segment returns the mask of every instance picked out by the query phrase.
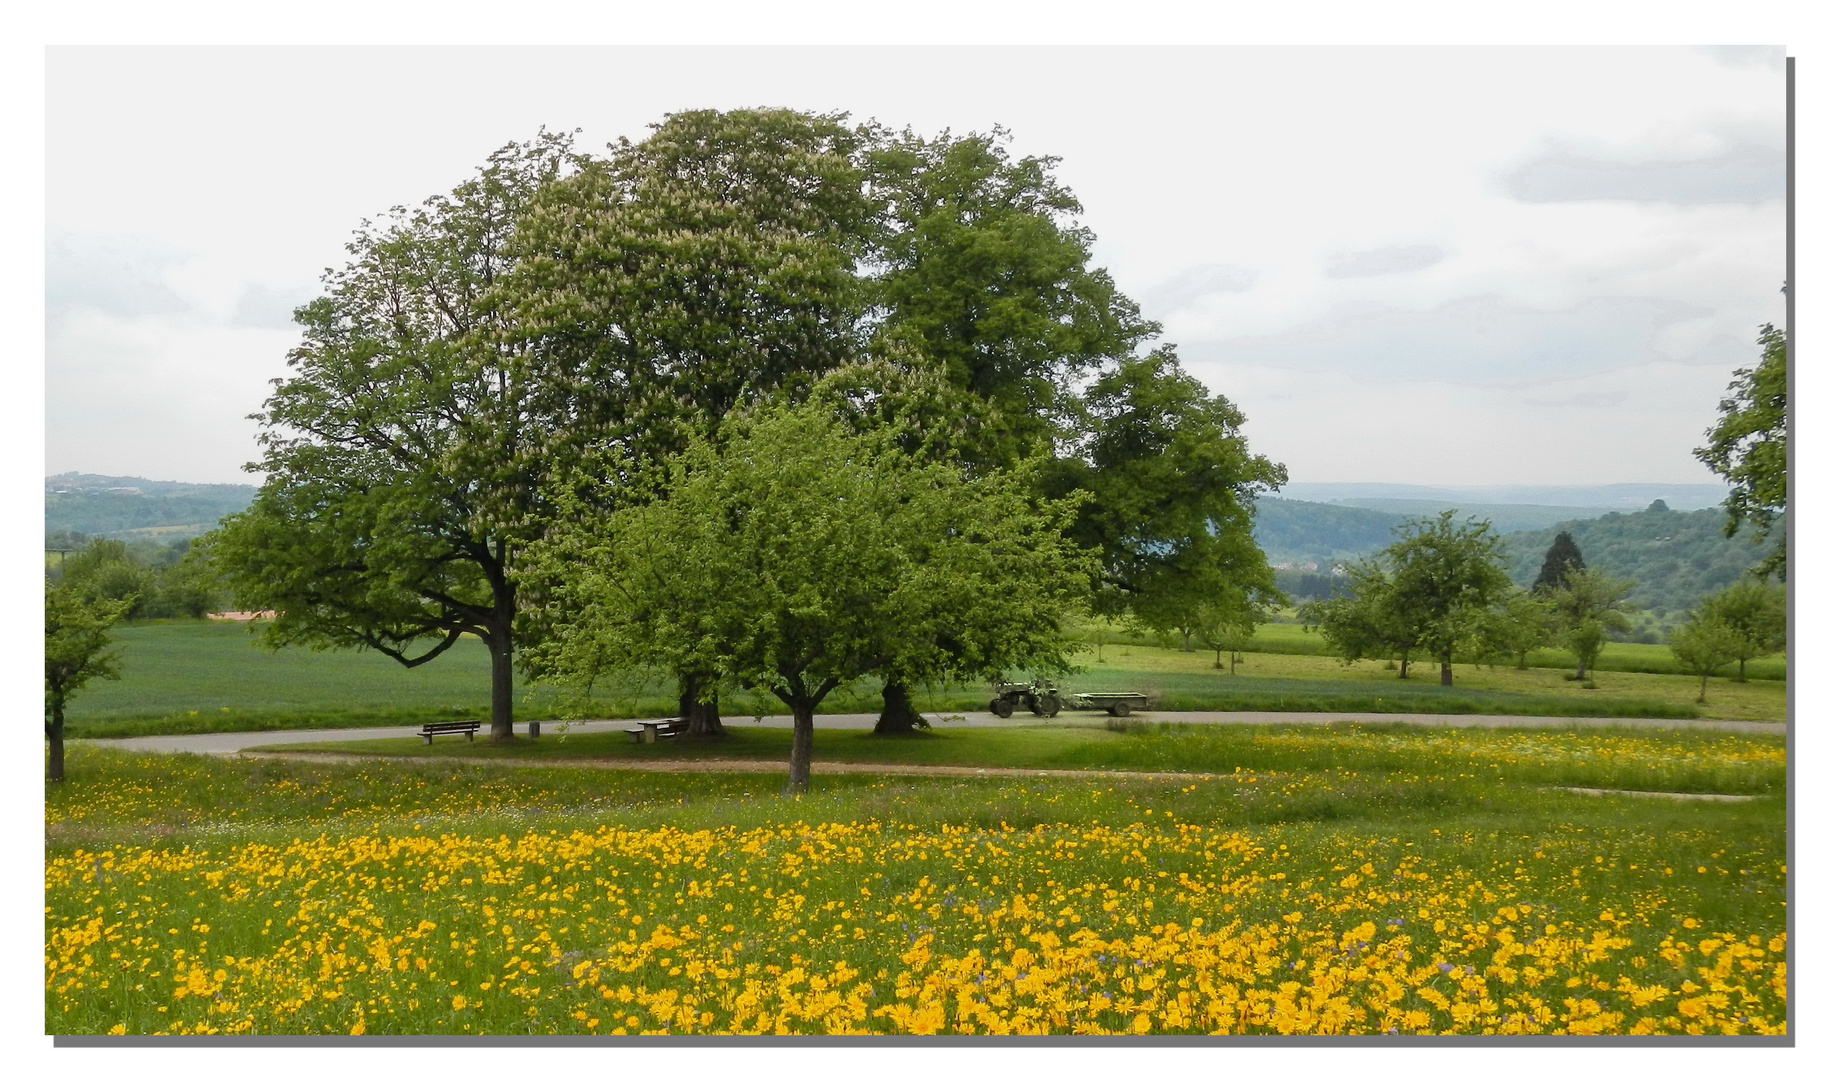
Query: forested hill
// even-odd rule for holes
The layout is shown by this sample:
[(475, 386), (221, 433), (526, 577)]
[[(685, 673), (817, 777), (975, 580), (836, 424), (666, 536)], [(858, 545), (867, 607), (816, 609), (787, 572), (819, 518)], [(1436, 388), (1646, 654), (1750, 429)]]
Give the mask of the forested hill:
[(221, 517), (247, 508), (257, 489), (250, 485), (220, 484), (192, 484), (89, 474), (67, 473), (45, 478), (45, 530), (47, 534), (65, 532), (117, 536), (151, 528), (171, 536), (198, 535), (213, 527)]
[(1615, 577), (1634, 579), (1639, 583), (1630, 595), (1632, 601), (1657, 614), (1689, 610), (1705, 594), (1726, 586), (1761, 561), (1772, 545), (1757, 545), (1744, 533), (1731, 540), (1721, 535), (1727, 516), (1720, 508), (1693, 511), (1649, 510), (1632, 513), (1611, 512), (1596, 519), (1573, 521), (1549, 528), (1508, 534), (1502, 537), (1512, 562), (1511, 576), (1520, 585), (1530, 585), (1539, 572), (1545, 553), (1558, 531), (1569, 531), (1588, 565)]
[(1404, 515), (1347, 506), (1268, 497), (1256, 501), (1254, 538), (1272, 564), (1303, 567), (1312, 562), (1325, 573), (1334, 562), (1346, 562), (1385, 548), (1394, 541), (1392, 530), (1408, 519)]

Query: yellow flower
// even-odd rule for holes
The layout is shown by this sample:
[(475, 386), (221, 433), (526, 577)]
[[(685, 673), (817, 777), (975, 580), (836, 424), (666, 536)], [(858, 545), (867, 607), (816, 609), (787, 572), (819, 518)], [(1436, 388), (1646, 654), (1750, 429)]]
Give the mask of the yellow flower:
[(462, 994), (458, 994), (453, 997), (452, 1002), (452, 1009), (455, 1011), (460, 1011), (466, 1008), (468, 1003), (467, 998)]

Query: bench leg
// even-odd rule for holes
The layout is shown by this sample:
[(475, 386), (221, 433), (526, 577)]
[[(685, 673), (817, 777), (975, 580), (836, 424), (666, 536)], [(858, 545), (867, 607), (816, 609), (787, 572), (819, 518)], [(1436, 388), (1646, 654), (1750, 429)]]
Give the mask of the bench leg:
[(422, 733), (421, 737), (423, 738), (426, 745), (429, 746), (432, 744), (432, 736), (428, 733)]
[(474, 741), (474, 731), (467, 730), (465, 733), (468, 741)]

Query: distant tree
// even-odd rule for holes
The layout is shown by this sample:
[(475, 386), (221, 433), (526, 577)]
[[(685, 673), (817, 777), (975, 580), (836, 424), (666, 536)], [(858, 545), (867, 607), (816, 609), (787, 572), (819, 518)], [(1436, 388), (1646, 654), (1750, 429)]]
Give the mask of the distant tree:
[(1516, 588), (1509, 591), (1490, 612), (1490, 617), (1481, 630), (1483, 655), (1514, 659), (1519, 670), (1527, 670), (1528, 655), (1534, 650), (1550, 645), (1556, 639), (1557, 623), (1555, 613), (1542, 594)]
[(54, 782), (64, 779), (64, 744), (65, 706), (69, 697), (93, 678), (118, 679), (118, 652), (105, 651), (110, 643), (108, 631), (130, 608), (133, 598), (115, 599), (101, 597), (68, 584), (47, 585), (45, 595), (45, 729), (48, 746), (47, 779)]
[(1561, 531), (1555, 537), (1545, 556), (1541, 569), (1532, 586), (1535, 593), (1562, 587), (1569, 572), (1584, 569), (1585, 565), (1583, 557), (1569, 531)]
[(1713, 619), (1695, 614), (1672, 631), (1668, 645), (1675, 659), (1690, 672), (1700, 677), (1700, 692), (1697, 703), (1705, 703), (1708, 678), (1736, 659), (1740, 644), (1734, 631)]
[(157, 593), (157, 574), (121, 540), (97, 539), (62, 560), (60, 581), (89, 600), (126, 601), (122, 617), (133, 618), (143, 614)]
[(1574, 679), (1585, 679), (1607, 641), (1609, 632), (1624, 632), (1632, 627), (1628, 614), (1637, 608), (1625, 599), (1635, 585), (1634, 581), (1613, 579), (1595, 569), (1585, 568), (1567, 573), (1563, 585), (1543, 594), (1557, 618), (1560, 637), (1578, 661)]
[(1783, 589), (1745, 579), (1704, 599), (1698, 610), (1699, 618), (1719, 626), (1729, 634), (1734, 644), (1734, 657), (1738, 664), (1736, 682), (1746, 682), (1746, 661), (1784, 651), (1786, 647), (1787, 598)]
[(1398, 662), (1398, 678), (1408, 679), (1411, 655), (1421, 648), (1425, 630), (1414, 612), (1401, 605), (1395, 592), (1391, 574), (1378, 558), (1359, 561), (1346, 567), (1342, 587), (1329, 598), (1304, 605), (1298, 613), (1306, 625), (1318, 629), (1337, 656), (1346, 664), (1362, 659), (1384, 659)]
[(1085, 433), (1072, 451), (1049, 463), (1048, 494), (1058, 497), (1077, 491), (1090, 493), (1071, 534), (1078, 544), (1103, 551), (1103, 569), (1096, 604), (1101, 614), (1122, 615), (1151, 630), (1184, 634), (1186, 649), (1206, 583), (1221, 582), (1254, 602), (1284, 599), (1275, 587), (1274, 576), (1251, 532), (1255, 497), (1286, 482), (1285, 468), (1250, 452), (1240, 430), (1245, 418), (1233, 404), (1184, 372), (1171, 349), (1162, 347), (1146, 357), (1126, 360), (1093, 383), (1085, 393)]
[(1663, 499), (1656, 499), (1646, 508), (1650, 512), (1669, 512), (1669, 507)]
[(1410, 522), (1399, 529), (1400, 538), (1384, 554), (1391, 568), (1391, 605), (1407, 614), (1418, 629), (1418, 647), (1440, 663), (1440, 685), (1452, 686), (1452, 663), (1456, 654), (1479, 650), (1480, 634), (1492, 608), (1511, 587), (1504, 568), (1500, 541), (1486, 521), (1457, 524), (1454, 511), (1443, 511), (1436, 518)]
[(1706, 433), (1708, 442), (1693, 452), (1706, 466), (1729, 482), (1731, 490), (1725, 504), (1729, 516), (1724, 535), (1734, 536), (1745, 521), (1753, 524), (1756, 536), (1765, 540), (1777, 525), (1781, 533), (1778, 547), (1757, 569), (1764, 578), (1774, 573), (1785, 581), (1788, 561), (1785, 517), (1788, 505), (1788, 402), (1787, 398), (1788, 344), (1785, 331), (1764, 324), (1757, 339), (1763, 352), (1758, 366), (1736, 370), (1729, 387), (1730, 396), (1719, 402), (1720, 421)]
[(512, 735), (513, 665), (517, 643), (521, 552), (539, 531), (553, 467), (548, 448), (555, 419), (542, 411), (542, 387), (514, 342), (517, 312), (491, 290), (513, 261), (508, 251), (516, 217), (538, 189), (574, 162), (568, 138), (544, 133), (536, 140), (499, 149), (473, 179), (413, 210), (398, 207), (380, 227), (366, 223), (348, 246), (351, 262), (325, 276), (325, 294), (295, 312), (304, 340), (289, 356), (292, 377), (278, 381), (261, 414), (264, 483), (247, 511), (230, 516), (206, 544), (241, 607), (278, 612), (261, 633), (268, 647), (369, 648), (412, 668), (437, 658), (469, 633), (486, 645), (491, 659), (491, 736), (503, 740)]
[(576, 614), (532, 653), (535, 668), (556, 679), (584, 684), (606, 667), (638, 662), (697, 672), (774, 694), (794, 715), (789, 791), (804, 791), (809, 783), (814, 712), (832, 691), (863, 677), (894, 671), (907, 679), (985, 677), (1013, 668), (1066, 669), (1062, 621), (1084, 598), (1092, 561), (1061, 537), (1076, 501), (1037, 504), (1027, 477), (1002, 470), (971, 479), (955, 466), (912, 459), (896, 447), (894, 431), (853, 434), (821, 407), (769, 407), (726, 423), (717, 438), (696, 435), (669, 468), (661, 498), (617, 511), (607, 520), (555, 531), (538, 548), (550, 594)]
[(1247, 594), (1223, 586), (1209, 591), (1195, 608), (1193, 635), (1205, 648), (1214, 650), (1216, 655), (1214, 665), (1217, 669), (1223, 666), (1222, 655), (1229, 657), (1227, 665), (1230, 674), (1236, 673), (1241, 653), (1247, 649), (1258, 627), (1267, 617), (1265, 605)]

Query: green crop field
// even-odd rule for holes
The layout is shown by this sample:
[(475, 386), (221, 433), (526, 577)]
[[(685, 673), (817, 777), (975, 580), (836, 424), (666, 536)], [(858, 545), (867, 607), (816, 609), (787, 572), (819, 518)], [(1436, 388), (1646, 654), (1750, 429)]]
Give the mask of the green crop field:
[[(488, 697), (487, 655), (481, 644), (468, 639), (428, 665), (409, 670), (376, 653), (259, 650), (243, 625), (175, 621), (125, 626), (114, 633), (122, 653), (122, 679), (94, 682), (70, 701), (69, 720), (72, 737), (415, 723), (431, 718), (485, 717)], [(1438, 687), (1435, 668), (1420, 664), (1406, 681), (1374, 661), (1345, 665), (1327, 656), (1295, 652), (1247, 652), (1235, 675), (1213, 667), (1213, 656), (1121, 642), (1087, 646), (1077, 659), (1082, 669), (1062, 680), (1068, 691), (1138, 690), (1150, 695), (1157, 710), (1205, 709), (1345, 712), (1398, 712), (1785, 719), (1785, 683), (1777, 680), (1711, 681), (1706, 706), (1695, 705), (1697, 683), (1687, 676), (1602, 671), (1593, 690), (1568, 682), (1560, 669), (1458, 666), (1454, 687)], [(634, 672), (581, 704), (543, 686), (518, 685), (517, 710), (522, 719), (585, 715), (619, 717), (668, 715), (674, 707), (672, 682)], [(918, 694), (918, 707), (940, 713), (983, 709), (989, 696), (984, 687), (930, 687)], [(875, 711), (877, 685), (867, 681), (827, 699), (826, 712)], [(783, 712), (779, 703), (760, 695), (727, 694), (722, 705), (727, 717)]]
[[(1784, 738), (1668, 731), (1430, 729), (1356, 726), (1204, 729), (1135, 725), (1107, 728), (957, 729), (884, 741), (823, 731), (815, 759), (871, 752), (899, 760), (1171, 771), (1169, 778), (815, 775), (809, 796), (779, 799), (780, 773), (618, 771), (523, 758), (338, 761), (122, 754), (91, 743), (72, 746), (67, 781), (46, 787), (45, 1010), (50, 1034), (898, 1034), (1785, 1034), (1788, 1020)], [(783, 732), (740, 728), (725, 745), (738, 752), (781, 755)], [(699, 754), (687, 746), (607, 743), (593, 752)], [(1634, 792), (1708, 793), (1713, 802)]]

